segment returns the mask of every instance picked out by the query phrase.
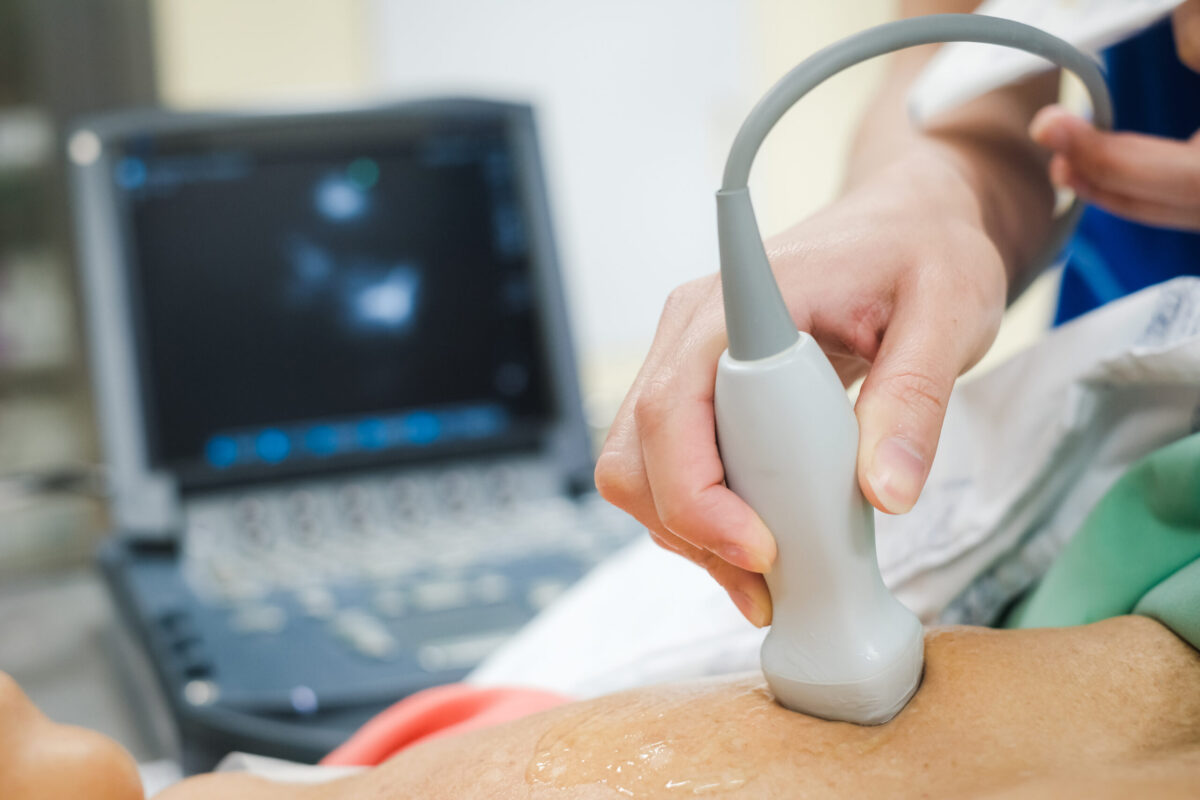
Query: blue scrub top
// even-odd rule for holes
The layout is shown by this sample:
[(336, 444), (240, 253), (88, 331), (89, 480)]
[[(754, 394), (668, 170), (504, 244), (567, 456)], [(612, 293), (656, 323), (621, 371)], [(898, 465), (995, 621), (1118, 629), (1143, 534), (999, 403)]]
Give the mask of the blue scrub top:
[[(1070, 254), (1065, 266), (1055, 323), (1060, 324), (1111, 300), (1179, 275), (1200, 275), (1200, 234), (1155, 228), (1117, 217), (1095, 207), (1088, 207), (1069, 246)], [(1169, 18), (1105, 52), (1109, 84), (1115, 105), (1115, 128), (1186, 140), (1200, 128), (1200, 75), (1183, 64), (1178, 57)]]

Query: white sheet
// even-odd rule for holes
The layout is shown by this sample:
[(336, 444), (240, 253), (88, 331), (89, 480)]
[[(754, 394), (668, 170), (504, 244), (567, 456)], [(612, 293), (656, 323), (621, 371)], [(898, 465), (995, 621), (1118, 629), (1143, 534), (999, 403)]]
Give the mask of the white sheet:
[[(985, 0), (974, 13), (1011, 19), (1032, 25), (1064, 39), (1084, 51), (1097, 56), (1101, 50), (1142, 30), (1170, 13), (1183, 0)], [(1023, 51), (983, 44), (953, 43), (941, 48), (912, 86), (908, 101), (910, 113), (915, 121), (922, 123), (938, 113), (955, 107), (996, 88), (1026, 78), (1050, 68), (1050, 63)]]
[[(1200, 426), (1200, 279), (1180, 278), (1116, 302), (1049, 334), (1042, 342), (980, 378), (957, 386), (949, 405), (943, 435), (925, 492), (913, 511), (901, 517), (877, 515), (877, 539), (881, 569), (891, 589), (927, 623), (940, 619), (985, 624), (1042, 573), (1099, 497), (1132, 462)], [(665, 680), (755, 668), (762, 633), (747, 625), (707, 573), (645, 541), (631, 545), (584, 579), (473, 672), (468, 681), (480, 685), (528, 685), (584, 697)]]

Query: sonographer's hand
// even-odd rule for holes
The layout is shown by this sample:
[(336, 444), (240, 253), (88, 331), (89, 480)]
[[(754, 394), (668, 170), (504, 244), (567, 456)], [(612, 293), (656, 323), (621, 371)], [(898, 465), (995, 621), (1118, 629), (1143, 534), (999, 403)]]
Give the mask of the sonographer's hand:
[[(1117, 215), (1150, 225), (1200, 232), (1200, 129), (1187, 140), (1177, 140), (1125, 132), (1103, 132), (1057, 105), (1041, 109), (1028, 128), (1034, 141), (1054, 152), (1049, 167), (1049, 178), (1058, 186), (1072, 189), (1080, 197)], [(1176, 7), (1172, 15), (1172, 29), (1178, 56), (1183, 64), (1200, 73), (1200, 0), (1187, 0)]]
[[(1120, 216), (1154, 226), (1200, 231), (1200, 131), (1182, 141), (1134, 133), (1099, 131), (1086, 121), (1055, 105), (1041, 110), (1030, 125), (1030, 134), (1034, 140), (1054, 153), (1049, 165), (1049, 177), (1057, 185), (1071, 189), (1084, 199)], [(1200, 28), (1200, 11), (1197, 11), (1197, 27)]]
[[(833, 205), (768, 242), (768, 254), (795, 324), (816, 337), (846, 384), (866, 373), (856, 409), (860, 427), (858, 474), (864, 493), (877, 508), (892, 513), (906, 512), (916, 501), (934, 455), (948, 398), (955, 378), (984, 355), (995, 336), (1006, 301), (1007, 278), (1002, 258), (985, 231), (978, 199), (953, 159), (929, 148), (917, 150), (860, 184)], [(771, 600), (762, 576), (777, 555), (773, 537), (757, 515), (726, 487), (715, 436), (713, 393), (718, 359), (726, 345), (719, 279), (713, 275), (678, 287), (667, 300), (650, 353), (616, 418), (597, 465), (596, 483), (603, 496), (644, 523), (657, 543), (706, 567), (752, 624), (770, 623)]]

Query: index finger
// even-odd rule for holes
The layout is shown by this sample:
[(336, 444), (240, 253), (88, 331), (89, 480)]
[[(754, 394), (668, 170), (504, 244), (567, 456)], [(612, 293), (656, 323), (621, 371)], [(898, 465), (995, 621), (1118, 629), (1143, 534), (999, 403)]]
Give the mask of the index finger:
[(767, 572), (776, 557), (775, 538), (755, 512), (724, 484), (724, 471), (717, 448), (713, 398), (717, 361), (725, 345), (723, 336), (710, 334), (691, 343), (666, 375), (660, 377), (640, 395), (635, 412), (645, 468), (657, 513), (664, 527), (683, 540), (715, 554), (734, 565), (755, 572)]
[(1049, 106), (1038, 113), (1030, 127), (1034, 139), (1060, 153), (1076, 172), (1101, 189), (1147, 200), (1194, 206), (1200, 179), (1200, 152), (1193, 144), (1139, 133), (1100, 131), (1084, 120), (1056, 106)]

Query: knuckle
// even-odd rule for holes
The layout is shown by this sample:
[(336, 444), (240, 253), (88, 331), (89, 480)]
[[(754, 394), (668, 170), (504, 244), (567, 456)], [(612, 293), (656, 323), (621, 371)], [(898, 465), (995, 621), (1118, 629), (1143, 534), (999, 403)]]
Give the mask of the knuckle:
[(948, 284), (948, 290), (963, 313), (953, 315), (960, 318), (976, 319), (983, 315), (999, 317), (1003, 313), (1007, 288), (1007, 279), (1003, 261), (990, 240), (982, 247), (977, 242), (972, 249), (963, 251), (969, 254), (970, 269), (955, 270)]
[(945, 413), (946, 403), (946, 395), (939, 382), (920, 371), (910, 370), (893, 375), (884, 387), (884, 391), (892, 398), (904, 406), (914, 409), (924, 416), (941, 418)]
[(873, 297), (863, 299), (851, 308), (846, 318), (847, 329), (842, 345), (849, 353), (871, 361), (878, 354), (892, 309), (891, 298)]
[(605, 451), (598, 457), (594, 473), (595, 484), (600, 495), (609, 502), (620, 507), (628, 506), (641, 490), (641, 482), (623, 454), (616, 451)]
[(704, 288), (702, 278), (684, 283), (671, 290), (665, 302), (662, 314), (664, 318), (680, 313), (694, 305), (701, 295)]
[(678, 286), (669, 293), (665, 301), (661, 317), (665, 319), (683, 315), (690, 315), (701, 302), (712, 295), (717, 285), (717, 276), (709, 275), (689, 281)]
[(634, 417), (640, 434), (652, 433), (663, 425), (668, 418), (673, 401), (672, 394), (663, 384), (652, 384), (640, 395), (634, 406)]
[(660, 317), (665, 320), (681, 313), (684, 307), (690, 304), (690, 297), (687, 289), (687, 285), (685, 284), (670, 291), (664, 303)]

